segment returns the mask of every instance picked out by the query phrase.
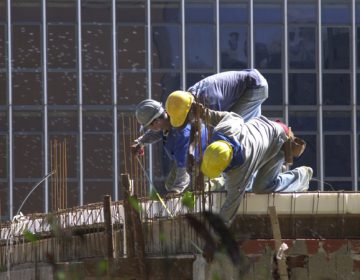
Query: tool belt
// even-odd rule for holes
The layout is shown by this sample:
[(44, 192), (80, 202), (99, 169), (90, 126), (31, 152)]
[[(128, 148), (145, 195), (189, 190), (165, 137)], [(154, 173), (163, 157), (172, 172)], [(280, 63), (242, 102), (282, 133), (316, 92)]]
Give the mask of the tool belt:
[(288, 138), (284, 144), (283, 143), (282, 150), (284, 151), (285, 159), (286, 164), (291, 165), (293, 164), (293, 160), (294, 156), (296, 158), (300, 157), (303, 153), (306, 147), (306, 142), (302, 139), (294, 136), (292, 132), (290, 126), (287, 137), (288, 135)]

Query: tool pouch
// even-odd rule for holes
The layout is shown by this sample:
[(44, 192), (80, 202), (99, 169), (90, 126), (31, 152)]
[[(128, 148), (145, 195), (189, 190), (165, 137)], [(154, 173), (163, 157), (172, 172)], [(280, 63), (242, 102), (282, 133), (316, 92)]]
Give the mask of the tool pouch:
[(288, 137), (287, 141), (283, 144), (282, 149), (284, 151), (285, 161), (286, 164), (291, 165), (293, 164), (293, 157), (297, 158), (301, 156), (304, 151), (306, 147), (306, 142), (302, 139), (294, 136), (290, 126), (286, 131)]
[(297, 158), (301, 156), (304, 151), (306, 147), (306, 143), (303, 139), (296, 137), (295, 138), (292, 134), (288, 139), (283, 145), (282, 149), (283, 149), (285, 156), (285, 162), (290, 165), (293, 164), (293, 157)]
[(295, 158), (300, 157), (303, 153), (306, 147), (306, 143), (303, 139), (296, 137), (293, 139), (292, 146), (292, 153)]

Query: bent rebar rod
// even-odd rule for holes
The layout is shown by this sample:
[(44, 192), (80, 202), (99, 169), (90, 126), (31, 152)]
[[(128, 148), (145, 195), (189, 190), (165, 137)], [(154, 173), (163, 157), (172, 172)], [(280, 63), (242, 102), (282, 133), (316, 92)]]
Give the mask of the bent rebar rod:
[(38, 186), (49, 177), (55, 173), (57, 171), (54, 171), (56, 170), (52, 171), (45, 176), (35, 185), (34, 186), (25, 198), (19, 208), (17, 212), (16, 211), (16, 215), (20, 215), (19, 214), (24, 204), (27, 200), (29, 197)]

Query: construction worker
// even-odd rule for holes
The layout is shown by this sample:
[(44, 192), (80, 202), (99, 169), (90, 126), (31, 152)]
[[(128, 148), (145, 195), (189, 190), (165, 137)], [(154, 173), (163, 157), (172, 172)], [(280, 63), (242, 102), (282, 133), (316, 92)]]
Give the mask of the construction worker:
[[(268, 98), (268, 84), (265, 78), (261, 75), (259, 71), (255, 69), (246, 69), (239, 71), (232, 71), (224, 72), (210, 76), (200, 81), (186, 91), (174, 91), (179, 95), (188, 96), (189, 92), (193, 96), (192, 101), (200, 102), (202, 104), (207, 108), (218, 111), (225, 111), (234, 112), (242, 116), (245, 122), (253, 118), (261, 115), (261, 104)], [(171, 125), (175, 127), (181, 127), (184, 123), (186, 119), (181, 119), (180, 122), (176, 122), (174, 117), (171, 120)], [(177, 108), (174, 108), (174, 112), (183, 112)], [(172, 110), (170, 103), (169, 110)], [(187, 117), (187, 115), (181, 115)]]
[[(192, 94), (182, 94), (175, 92), (170, 94), (166, 102), (166, 108), (170, 117), (171, 123), (181, 126), (189, 120), (189, 115), (193, 110), (198, 111), (199, 116), (214, 128), (210, 144), (205, 150), (201, 165), (201, 170), (206, 177), (212, 178), (223, 174), (225, 181), (225, 188), (227, 192), (227, 197), (220, 211), (220, 215), (226, 223), (230, 224), (237, 211), (245, 190), (250, 189), (256, 193), (283, 192), (298, 192), (307, 190), (313, 173), (311, 167), (303, 166), (282, 173), (281, 169), (285, 162), (285, 155), (284, 150), (287, 143), (292, 143), (295, 139), (288, 127), (282, 123), (271, 121), (263, 116), (257, 117), (245, 122), (243, 118), (234, 112), (220, 112), (204, 108), (202, 104), (195, 102)], [(297, 150), (298, 145), (289, 151), (296, 157), (300, 156), (304, 150), (305, 145), (300, 145), (302, 149)]]
[(247, 121), (252, 118), (261, 115), (261, 105), (268, 97), (268, 84), (265, 78), (261, 75), (259, 71), (255, 69), (246, 69), (239, 71), (228, 71), (212, 75), (203, 79), (189, 88), (187, 91), (191, 93), (198, 102), (202, 103), (206, 107), (218, 111), (228, 111), (234, 112), (242, 116), (245, 121)]
[[(135, 114), (138, 121), (142, 126), (142, 128), (147, 132), (133, 142), (135, 142), (131, 147), (133, 155), (141, 155), (144, 153), (143, 148), (144, 146), (158, 142), (163, 141), (164, 148), (167, 154), (172, 161), (172, 167), (165, 183), (165, 188), (170, 192), (181, 193), (190, 185), (190, 176), (187, 171), (188, 157), (188, 153), (190, 142), (190, 136), (191, 126), (190, 124), (181, 129), (176, 129), (171, 126), (169, 118), (161, 103), (151, 99), (146, 99), (139, 103), (137, 106)], [(201, 128), (202, 136), (202, 149), (205, 150), (207, 141), (206, 142), (207, 132), (205, 127)], [(195, 146), (194, 158), (198, 158), (198, 150)]]
[[(202, 80), (190, 87), (186, 93), (190, 93), (200, 102), (213, 109), (237, 112), (243, 116), (246, 121), (261, 114), (261, 105), (268, 96), (268, 85), (266, 79), (255, 69), (247, 69), (240, 71), (230, 71), (212, 75)], [(142, 147), (146, 144), (154, 143), (161, 140), (162, 136), (157, 131), (170, 131), (171, 124), (167, 115), (160, 103), (153, 100), (145, 100), (137, 106), (136, 115), (138, 121), (143, 127), (147, 127), (151, 130), (147, 132), (143, 136), (136, 140), (132, 148), (135, 154), (143, 151)], [(165, 147), (169, 154), (175, 154), (179, 153), (182, 155), (174, 156), (182, 159), (175, 160), (175, 164), (180, 162), (182, 172), (177, 171), (176, 179), (175, 184), (183, 180), (183, 184), (187, 184), (190, 180), (185, 168), (186, 164), (185, 156), (190, 146), (199, 146), (188, 138), (196, 139), (197, 137), (190, 134), (200, 134), (196, 129), (191, 130), (191, 127), (186, 124), (180, 131), (172, 132), (170, 136), (171, 141), (167, 140)], [(176, 190), (183, 189), (182, 184), (181, 187), (170, 186), (169, 182), (173, 182), (174, 167), (165, 184), (168, 190)], [(204, 150), (207, 136), (204, 130), (204, 125), (200, 125), (201, 129), (201, 145)], [(218, 189), (222, 187), (222, 179), (218, 180), (212, 180), (212, 189)], [(189, 154), (195, 154), (193, 151)], [(192, 155), (192, 158), (196, 157)]]

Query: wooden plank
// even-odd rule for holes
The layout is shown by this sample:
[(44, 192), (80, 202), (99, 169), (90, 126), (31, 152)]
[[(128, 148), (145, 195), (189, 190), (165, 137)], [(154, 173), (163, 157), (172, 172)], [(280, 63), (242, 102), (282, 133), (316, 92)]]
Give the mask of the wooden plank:
[(134, 225), (133, 225), (131, 216), (132, 210), (129, 200), (130, 196), (130, 182), (129, 175), (127, 174), (121, 174), (121, 179), (123, 190), (123, 202), (124, 210), (125, 228), (125, 232), (126, 238), (125, 242), (126, 246), (126, 255), (131, 258), (135, 256), (135, 250), (133, 232), (134, 234)]
[(113, 228), (111, 218), (111, 196), (109, 195), (105, 195), (104, 198), (104, 215), (105, 231), (107, 250), (107, 258), (109, 259), (113, 259), (114, 257), (113, 235)]
[[(269, 212), (271, 223), (273, 234), (273, 235), (275, 242), (275, 253), (277, 256), (277, 253), (282, 243), (281, 233), (278, 219), (275, 206), (271, 206), (268, 208)], [(288, 280), (288, 275), (287, 271), (286, 258), (277, 259), (278, 269), (280, 280)]]
[(141, 279), (145, 279), (144, 280), (148, 279), (148, 275), (145, 258), (145, 244), (143, 230), (142, 224), (141, 220), (140, 215), (137, 211), (137, 210), (132, 207), (131, 211), (132, 223), (134, 227), (134, 234), (135, 252), (137, 259), (138, 263), (138, 267)]

